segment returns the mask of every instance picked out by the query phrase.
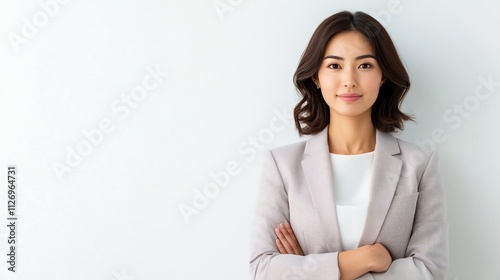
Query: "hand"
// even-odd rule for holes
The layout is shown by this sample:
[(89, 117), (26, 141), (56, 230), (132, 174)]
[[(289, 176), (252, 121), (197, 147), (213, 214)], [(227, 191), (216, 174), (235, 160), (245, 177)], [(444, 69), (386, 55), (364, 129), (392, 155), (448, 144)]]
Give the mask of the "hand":
[(387, 271), (390, 266), (392, 262), (392, 258), (390, 254), (386, 248), (381, 244), (379, 243), (375, 243), (375, 244), (368, 246), (370, 248), (368, 257), (369, 257), (370, 262), (369, 263), (370, 271), (375, 272), (383, 272)]
[(299, 244), (291, 227), (289, 223), (281, 224), (274, 230), (278, 239), (276, 239), (276, 244), (278, 249), (281, 254), (287, 254), (304, 255), (304, 254)]
[(350, 280), (355, 279), (369, 272), (385, 272), (390, 266), (392, 262), (392, 259), (387, 249), (381, 243), (374, 243), (376, 244), (359, 247), (355, 249), (339, 252), (338, 257), (338, 264), (341, 275), (341, 280)]

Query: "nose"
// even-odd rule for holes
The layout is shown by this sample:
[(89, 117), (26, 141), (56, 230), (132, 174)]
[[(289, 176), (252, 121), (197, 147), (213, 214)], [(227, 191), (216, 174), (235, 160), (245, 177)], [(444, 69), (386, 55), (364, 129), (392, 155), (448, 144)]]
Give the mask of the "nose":
[(343, 80), (343, 86), (347, 88), (352, 88), (356, 86), (357, 84), (356, 76), (355, 75), (354, 71), (350, 70), (346, 70), (344, 73)]

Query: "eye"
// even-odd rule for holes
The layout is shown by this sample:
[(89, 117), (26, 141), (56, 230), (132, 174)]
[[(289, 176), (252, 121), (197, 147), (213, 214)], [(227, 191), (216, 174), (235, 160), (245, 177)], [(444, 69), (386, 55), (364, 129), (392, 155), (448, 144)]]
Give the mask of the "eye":
[(334, 64), (329, 64), (327, 67), (331, 69), (340, 69), (340, 65), (338, 64), (332, 63)]
[(360, 65), (359, 68), (362, 69), (367, 69), (372, 68), (372, 65), (368, 63), (364, 63)]

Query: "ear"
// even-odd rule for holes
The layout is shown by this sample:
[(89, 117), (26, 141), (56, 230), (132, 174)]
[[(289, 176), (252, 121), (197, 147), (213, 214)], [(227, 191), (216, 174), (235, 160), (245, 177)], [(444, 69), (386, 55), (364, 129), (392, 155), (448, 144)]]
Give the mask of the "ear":
[(385, 83), (386, 79), (387, 78), (385, 78), (381, 80), (380, 86), (381, 86)]
[(316, 84), (317, 89), (320, 89), (321, 88), (319, 80), (315, 77), (312, 77), (313, 82)]

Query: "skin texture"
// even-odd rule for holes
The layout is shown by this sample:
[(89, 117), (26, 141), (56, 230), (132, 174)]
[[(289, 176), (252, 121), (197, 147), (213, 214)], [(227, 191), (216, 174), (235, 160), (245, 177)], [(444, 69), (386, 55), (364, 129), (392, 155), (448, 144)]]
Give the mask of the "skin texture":
[[(382, 72), (378, 64), (371, 46), (364, 36), (357, 31), (339, 33), (329, 41), (326, 48), (323, 62), (319, 68), (315, 83), (321, 90), (323, 97), (330, 108), (331, 118), (348, 117), (358, 117), (362, 115), (369, 115), (372, 107), (378, 96), (379, 89), (382, 84)], [(358, 94), (362, 96), (359, 100), (352, 102), (341, 100), (339, 96), (346, 93), (351, 93)], [(373, 57), (363, 57), (369, 55)]]
[[(375, 147), (375, 137), (376, 131), (371, 120), (371, 110), (378, 96), (380, 87), (384, 82), (382, 73), (371, 45), (363, 35), (355, 31), (341, 32), (333, 37), (327, 45), (322, 63), (319, 68), (316, 76), (313, 80), (321, 92), (330, 109), (330, 117), (328, 142), (330, 152), (338, 154), (359, 154), (373, 151)], [(385, 272), (393, 261), (387, 249), (381, 244), (377, 243), (338, 253), (338, 263), (342, 280), (354, 279), (368, 272)], [(287, 222), (277, 226), (275, 230), (277, 248), (281, 254), (287, 254), (304, 255), (291, 226)], [(341, 98), (347, 96), (355, 96), (355, 98)]]
[[(375, 147), (375, 131), (371, 119), (371, 110), (378, 96), (380, 87), (383, 83), (382, 73), (373, 50), (368, 40), (361, 33), (354, 31), (339, 33), (329, 41), (326, 48), (323, 61), (318, 70), (317, 76), (314, 80), (317, 86), (321, 89), (322, 95), (330, 109), (329, 140), (330, 153), (338, 154), (359, 154), (373, 151)], [(346, 101), (339, 97), (344, 94), (355, 94), (361, 96), (357, 101)]]

